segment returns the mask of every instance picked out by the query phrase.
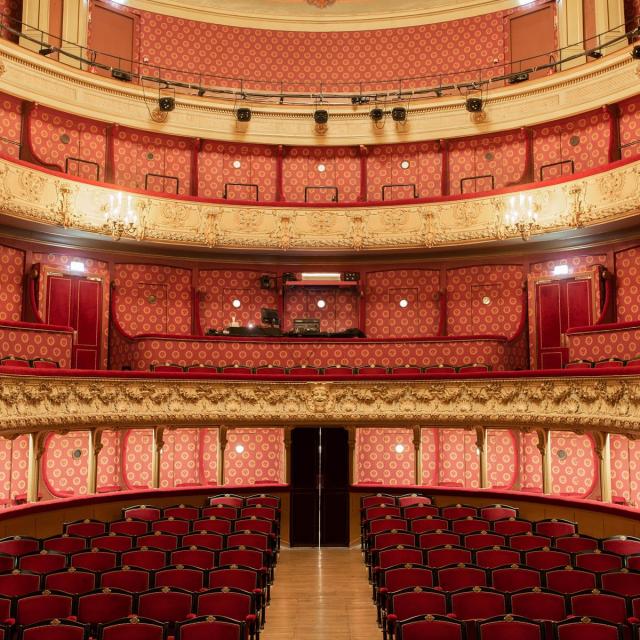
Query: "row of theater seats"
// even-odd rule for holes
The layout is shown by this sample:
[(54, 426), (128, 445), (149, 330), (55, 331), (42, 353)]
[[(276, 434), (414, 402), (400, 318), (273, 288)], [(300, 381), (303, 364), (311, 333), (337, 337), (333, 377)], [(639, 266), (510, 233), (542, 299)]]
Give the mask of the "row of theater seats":
[(623, 367), (640, 367), (640, 356), (626, 360), (614, 357), (594, 361), (587, 359), (580, 359), (569, 362), (564, 365), (564, 369), (579, 369), (600, 368)]
[(623, 536), (602, 539), (580, 534), (576, 523), (557, 519), (531, 521), (519, 517), (518, 509), (507, 505), (470, 506), (461, 504), (436, 507), (428, 496), (415, 495), (393, 496), (379, 494), (363, 498), (361, 505), (363, 549), (384, 638), (412, 640), (417, 638), (505, 640), (521, 634), (527, 639), (590, 640), (640, 638), (640, 539)]
[(87, 520), (65, 523), (62, 533), (45, 539), (17, 536), (0, 540), (0, 640), (13, 638), (31, 640), (163, 640), (171, 636), (188, 640), (258, 640), (265, 620), (279, 547), (280, 498), (262, 494), (246, 498), (226, 494), (209, 498), (205, 506), (176, 505), (167, 507), (139, 505), (123, 509), (121, 518), (111, 521)]
[(462, 365), (438, 364), (422, 366), (410, 364), (394, 367), (388, 367), (380, 365), (370, 365), (358, 368), (347, 365), (336, 365), (324, 367), (315, 367), (304, 365), (286, 367), (267, 365), (256, 367), (235, 364), (233, 365), (219, 366), (207, 364), (197, 364), (185, 366), (171, 363), (149, 365), (150, 369), (155, 372), (218, 373), (226, 374), (269, 375), (299, 375), (303, 376), (316, 375), (332, 375), (336, 376), (406, 374), (439, 373), (465, 373), (479, 371), (491, 371), (491, 366), (483, 363), (475, 363)]
[(46, 358), (41, 358), (27, 359), (15, 356), (7, 356), (0, 358), (0, 366), (22, 367), (29, 368), (59, 368), (59, 363), (54, 360)]

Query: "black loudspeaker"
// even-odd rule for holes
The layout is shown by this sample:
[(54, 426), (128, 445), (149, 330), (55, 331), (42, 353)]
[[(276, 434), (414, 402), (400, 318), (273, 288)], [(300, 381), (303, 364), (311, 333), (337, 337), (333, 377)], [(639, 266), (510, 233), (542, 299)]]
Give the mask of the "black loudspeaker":
[(315, 123), (318, 124), (325, 124), (328, 122), (329, 116), (328, 111), (324, 110), (316, 110), (313, 115)]
[(251, 120), (252, 114), (251, 110), (248, 108), (239, 108), (236, 113), (237, 120), (240, 122), (247, 122)]
[(172, 97), (161, 97), (159, 100), (159, 107), (160, 111), (167, 112), (173, 111), (175, 108), (175, 99)]
[(383, 119), (384, 115), (384, 110), (381, 108), (375, 108), (370, 111), (370, 115), (371, 119), (375, 122), (381, 121)]
[(259, 280), (261, 289), (270, 289), (271, 287), (271, 277), (268, 275), (262, 275)]
[(483, 102), (481, 98), (467, 98), (465, 104), (466, 110), (472, 113), (477, 112), (481, 112), (483, 108)]
[(640, 45), (635, 45), (632, 50), (631, 55), (632, 59), (640, 60)]
[(392, 119), (397, 122), (402, 122), (406, 121), (407, 116), (407, 112), (406, 108), (402, 107), (394, 107), (392, 110)]
[(118, 80), (130, 82), (132, 79), (131, 74), (127, 72), (116, 68), (112, 68), (111, 74), (113, 78)]

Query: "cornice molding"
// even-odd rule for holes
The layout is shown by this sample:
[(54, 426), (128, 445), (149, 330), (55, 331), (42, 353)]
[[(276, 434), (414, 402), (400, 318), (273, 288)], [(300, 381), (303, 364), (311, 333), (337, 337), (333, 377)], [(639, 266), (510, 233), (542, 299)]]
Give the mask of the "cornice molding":
[[(504, 228), (503, 221), (512, 192), (483, 197), (409, 205), (332, 208), (308, 208), (223, 204), (204, 201), (177, 200), (144, 194), (133, 194), (132, 203), (140, 222), (133, 239), (146, 244), (230, 251), (315, 252), (343, 253), (463, 247), (518, 239)], [(14, 224), (57, 226), (70, 231), (104, 235), (103, 224), (113, 189), (79, 182), (23, 164), (0, 158), (0, 212)], [(541, 228), (532, 238), (542, 240), (550, 233), (568, 232), (633, 218), (640, 209), (640, 161), (622, 164), (612, 170), (569, 181), (528, 190)]]
[(0, 435), (7, 436), (29, 432), (94, 428), (151, 427), (160, 424), (174, 427), (215, 425), (242, 426), (337, 423), (342, 425), (413, 426), (417, 424), (457, 426), (499, 426), (524, 429), (541, 428), (638, 433), (640, 421), (640, 377), (630, 376), (539, 378), (511, 378), (386, 382), (236, 382), (215, 380), (121, 379), (116, 378), (11, 376), (0, 374)]
[(485, 118), (475, 123), (465, 108), (464, 96), (411, 100), (409, 117), (405, 125), (388, 120), (383, 127), (377, 129), (369, 116), (370, 105), (330, 107), (330, 120), (325, 134), (317, 134), (312, 116), (313, 107), (242, 102), (254, 112), (249, 124), (237, 125), (233, 102), (177, 94), (177, 107), (162, 124), (154, 122), (149, 115), (156, 105), (157, 92), (80, 71), (3, 41), (0, 45), (0, 60), (4, 91), (64, 112), (139, 129), (197, 138), (250, 143), (321, 146), (383, 144), (454, 138), (514, 129), (577, 115), (636, 95), (640, 64), (629, 56), (629, 48), (610, 54), (595, 62), (512, 87), (491, 89), (485, 101)]

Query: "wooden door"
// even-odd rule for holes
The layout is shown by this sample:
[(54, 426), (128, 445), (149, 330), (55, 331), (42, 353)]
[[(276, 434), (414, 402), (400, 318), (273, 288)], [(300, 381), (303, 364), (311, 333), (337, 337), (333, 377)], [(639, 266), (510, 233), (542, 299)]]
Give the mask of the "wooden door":
[[(515, 13), (509, 16), (509, 26), (511, 61), (511, 72), (516, 73), (520, 70), (550, 63), (550, 54), (556, 47), (554, 3), (547, 3), (531, 10)], [(528, 78), (532, 79), (549, 73), (548, 69), (531, 73)]]
[(320, 540), (321, 546), (349, 546), (349, 459), (348, 432), (342, 428), (321, 428), (320, 485)]

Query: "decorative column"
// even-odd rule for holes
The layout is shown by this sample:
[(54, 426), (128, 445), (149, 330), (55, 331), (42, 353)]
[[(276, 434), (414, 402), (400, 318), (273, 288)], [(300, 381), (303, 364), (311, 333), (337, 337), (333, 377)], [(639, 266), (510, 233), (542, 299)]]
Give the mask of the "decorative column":
[(612, 503), (611, 470), (611, 459), (610, 434), (598, 432), (593, 434), (595, 446), (595, 451), (599, 461), (599, 468), (601, 499), (602, 502)]
[(480, 477), (479, 479), (481, 488), (488, 488), (488, 478), (487, 455), (487, 430), (483, 427), (475, 427), (476, 439), (476, 445), (479, 455), (479, 461)]
[[(595, 0), (595, 28), (596, 34), (602, 34), (599, 38), (598, 46), (602, 46), (621, 36), (625, 33), (625, 25), (624, 0)], [(622, 38), (616, 42), (607, 47), (602, 53), (607, 54), (625, 48), (628, 44), (626, 38)]]
[[(558, 27), (557, 25), (558, 36), (561, 60), (584, 52), (584, 25), (583, 0), (561, 0), (558, 4)], [(559, 66), (559, 70), (565, 70), (582, 64), (586, 61), (584, 56), (579, 56), (567, 62), (562, 62)]]
[[(72, 54), (86, 58), (88, 37), (88, 23), (89, 17), (88, 0), (63, 0), (62, 35), (63, 44), (61, 49)], [(82, 69), (84, 64), (69, 57), (65, 57), (64, 61), (67, 65)]]
[(218, 430), (218, 483), (220, 486), (224, 485), (225, 473), (224, 475), (225, 455), (225, 451), (227, 443), (227, 432), (228, 428), (224, 426), (220, 426)]
[(552, 490), (551, 450), (551, 440), (549, 430), (545, 429), (537, 429), (536, 433), (538, 437), (538, 441), (537, 446), (542, 458), (542, 467), (543, 493), (547, 495), (551, 494)]
[(42, 456), (44, 452), (44, 442), (47, 434), (36, 432), (34, 433), (29, 433), (28, 450), (27, 490), (27, 503), (33, 503), (38, 501), (40, 474), (40, 465)]
[(164, 427), (155, 427), (153, 431), (153, 446), (152, 469), (152, 488), (159, 488), (160, 484), (160, 466), (162, 449), (164, 445), (163, 434), (164, 436)]
[(422, 484), (422, 454), (421, 426), (413, 426), (413, 441), (415, 461), (415, 480), (414, 484), (418, 485)]
[[(42, 32), (48, 33), (50, 25), (50, 0), (24, 0), (22, 7), (22, 21), (24, 25), (21, 33), (37, 40), (37, 44), (20, 36), (19, 45), (33, 51), (37, 51), (41, 48), (41, 44), (45, 45), (49, 44), (48, 39)], [(19, 25), (12, 25), (15, 30), (20, 30)]]
[(95, 494), (97, 489), (98, 456), (102, 448), (102, 444), (101, 439), (103, 430), (91, 429), (89, 430), (88, 453), (88, 463), (87, 478), (88, 494)]

